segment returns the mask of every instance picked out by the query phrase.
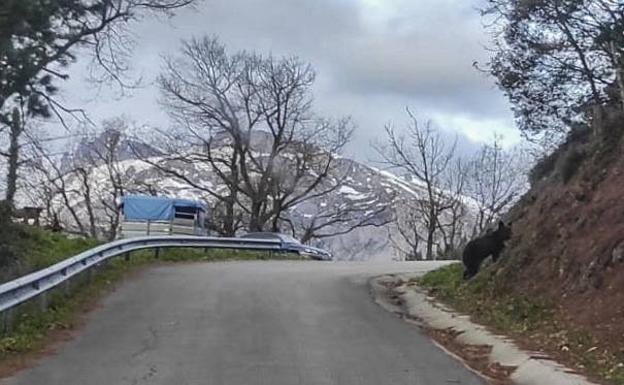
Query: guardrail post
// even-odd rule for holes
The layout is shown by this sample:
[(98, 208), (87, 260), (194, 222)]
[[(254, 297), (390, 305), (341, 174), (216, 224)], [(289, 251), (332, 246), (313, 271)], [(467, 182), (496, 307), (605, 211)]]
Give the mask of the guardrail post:
[(154, 252), (154, 256), (157, 260), (159, 258), (160, 250), (161, 249), (157, 247), (158, 248), (155, 248)]
[(130, 259), (130, 252), (126, 252), (124, 255), (124, 259), (125, 261), (129, 261)]
[(40, 311), (44, 312), (47, 310), (49, 302), (48, 301), (48, 292), (46, 291), (47, 292), (42, 292), (39, 296), (39, 303)]

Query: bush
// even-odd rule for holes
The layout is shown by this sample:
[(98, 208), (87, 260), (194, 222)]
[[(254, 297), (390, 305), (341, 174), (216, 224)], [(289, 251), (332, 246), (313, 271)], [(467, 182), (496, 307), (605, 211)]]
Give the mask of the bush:
[(15, 239), (19, 232), (18, 226), (13, 223), (11, 219), (11, 208), (3, 200), (0, 203), (0, 268), (4, 268), (15, 262), (16, 258), (15, 250), (12, 246)]

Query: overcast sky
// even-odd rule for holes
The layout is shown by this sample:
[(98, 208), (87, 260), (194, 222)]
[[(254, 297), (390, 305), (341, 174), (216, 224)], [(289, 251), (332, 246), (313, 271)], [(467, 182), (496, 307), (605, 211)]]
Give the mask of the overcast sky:
[(404, 109), (407, 105), (421, 117), (433, 119), (440, 126), (468, 138), (461, 146), (469, 150), (476, 142), (490, 140), (495, 133), (503, 135), (506, 143), (513, 144), (519, 140), (507, 102), (489, 77), (473, 69), (473, 62), (487, 62), (488, 36), (483, 27), (477, 8), (480, 0), (204, 0), (195, 10), (183, 10), (170, 20), (147, 20), (133, 27), (137, 41), (133, 63), (135, 76), (142, 76), (144, 87), (121, 99), (106, 90), (97, 94), (86, 80), (85, 62), (80, 62), (71, 69), (72, 79), (63, 85), (64, 96), (71, 104), (83, 106), (95, 122), (125, 113), (138, 123), (164, 127), (169, 125), (168, 117), (158, 104), (158, 90), (152, 84), (161, 69), (161, 54), (175, 54), (182, 39), (212, 35), (218, 36), (232, 52), (242, 49), (278, 55), (296, 55), (309, 62), (316, 68), (318, 75), (314, 91), (316, 111), (331, 116), (351, 115), (358, 126), (348, 153), (364, 161), (373, 157), (369, 147), (371, 140), (383, 137), (383, 125), (390, 121), (400, 126), (406, 122)]

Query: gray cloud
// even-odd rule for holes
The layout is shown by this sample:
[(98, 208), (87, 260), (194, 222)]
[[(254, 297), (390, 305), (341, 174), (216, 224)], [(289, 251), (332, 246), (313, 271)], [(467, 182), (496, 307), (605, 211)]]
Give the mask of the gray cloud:
[[(175, 54), (181, 40), (194, 36), (217, 35), (233, 50), (252, 50), (279, 55), (296, 55), (312, 63), (319, 72), (315, 93), (316, 106), (320, 112), (332, 115), (351, 115), (359, 126), (350, 152), (361, 159), (370, 157), (369, 142), (383, 134), (383, 125), (390, 120), (400, 123), (405, 121), (404, 108), (408, 104), (421, 115), (435, 118), (440, 124), (473, 140), (489, 139), (495, 131), (503, 133), (512, 141), (517, 137), (506, 102), (491, 80), (471, 67), (474, 61), (486, 62), (488, 54), (484, 48), (487, 38), (475, 7), (480, 0), (206, 0), (194, 10), (185, 10), (171, 20), (148, 19), (133, 28), (138, 43), (134, 51), (134, 71), (144, 79), (145, 88), (134, 91), (131, 98), (116, 99), (112, 91), (105, 91), (95, 97), (91, 85), (85, 82), (85, 63), (77, 64), (71, 80), (64, 88), (68, 103), (84, 105), (96, 121), (123, 113), (133, 117), (137, 122), (163, 126), (168, 124), (166, 115), (157, 104), (158, 91), (152, 84), (160, 69), (161, 54)], [(464, 141), (467, 148), (471, 147), (470, 141)]]

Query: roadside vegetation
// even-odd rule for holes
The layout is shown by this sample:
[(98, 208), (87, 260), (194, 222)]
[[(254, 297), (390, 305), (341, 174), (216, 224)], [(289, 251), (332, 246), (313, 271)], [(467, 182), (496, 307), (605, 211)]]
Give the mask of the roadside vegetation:
[(570, 328), (562, 318), (556, 303), (537, 296), (520, 295), (512, 291), (505, 290), (501, 275), (497, 275), (494, 269), (486, 269), (468, 282), (463, 279), (463, 265), (453, 264), (430, 272), (413, 282), (426, 289), (428, 293), (443, 303), (460, 312), (471, 316), (472, 320), (487, 327), (497, 333), (512, 337), (519, 346), (528, 350), (543, 352), (571, 366), (595, 379), (615, 385), (624, 385), (624, 352), (604, 350), (597, 342), (590, 330)]
[(93, 247), (99, 244), (98, 240), (80, 237), (71, 238), (59, 233), (53, 233), (34, 226), (14, 226), (10, 232), (10, 239), (3, 240), (3, 256), (7, 257), (2, 265), (1, 281), (4, 282), (39, 269), (49, 266), (71, 256)]
[(491, 275), (486, 272), (478, 275), (473, 279), (467, 282), (463, 280), (463, 266), (459, 264), (453, 264), (431, 272), (419, 279), (418, 283), (429, 290), (429, 293), (460, 311), (471, 314), (476, 321), (492, 327), (498, 331), (507, 332), (531, 332), (540, 329), (545, 324), (553, 321), (553, 305), (547, 302), (533, 297), (526, 297), (499, 292), (495, 280), (491, 281)]
[[(20, 360), (23, 354), (43, 350), (47, 346), (79, 326), (81, 320), (80, 316), (97, 304), (98, 300), (125, 278), (142, 267), (153, 263), (210, 262), (238, 260), (301, 259), (300, 255), (285, 253), (215, 249), (193, 249), (172, 248), (160, 250), (157, 257), (154, 250), (133, 251), (127, 261), (123, 256), (116, 257), (70, 280), (67, 285), (63, 284), (49, 293), (47, 299), (47, 308), (43, 310), (39, 297), (17, 307), (13, 312), (10, 321), (5, 315), (0, 332), (0, 361)], [(71, 238), (65, 235), (27, 226), (15, 225), (13, 240), (3, 245), (11, 250), (15, 260), (11, 265), (3, 268), (5, 281), (16, 277), (51, 265), (100, 244), (97, 240), (85, 238)], [(11, 368), (17, 364), (6, 365)]]

